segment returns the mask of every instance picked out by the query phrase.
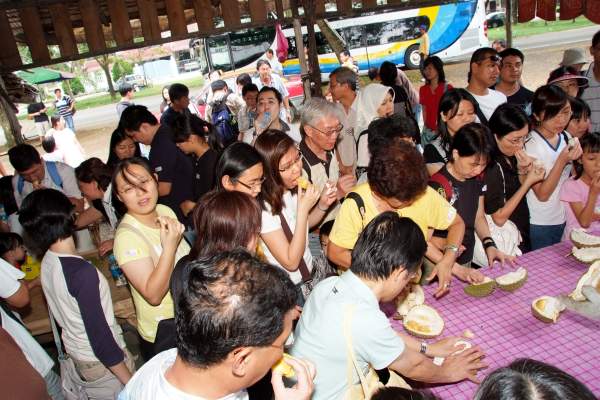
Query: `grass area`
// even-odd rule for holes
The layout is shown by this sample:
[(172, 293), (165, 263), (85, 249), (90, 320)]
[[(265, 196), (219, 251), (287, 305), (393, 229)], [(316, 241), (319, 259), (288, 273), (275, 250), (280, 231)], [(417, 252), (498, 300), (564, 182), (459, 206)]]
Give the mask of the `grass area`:
[[(533, 20), (526, 23), (514, 24), (513, 27), (513, 38), (525, 36), (530, 36), (550, 32), (555, 32), (569, 30), (594, 25), (594, 23), (582, 16), (574, 20), (558, 21), (553, 21)], [(501, 39), (505, 39), (506, 36), (505, 27), (501, 27), (488, 30), (488, 37), (490, 40)]]
[[(146, 87), (135, 93), (135, 99), (140, 98), (158, 95), (160, 94), (164, 85), (177, 82), (184, 84), (191, 89), (201, 87), (203, 83), (203, 77), (200, 75), (196, 77), (185, 79), (175, 79), (170, 82), (166, 82), (163, 84)], [(109, 93), (97, 96), (83, 99), (76, 99), (76, 108), (78, 111), (114, 103), (116, 102), (111, 97)], [(53, 100), (44, 101), (49, 107), (47, 115), (51, 116), (54, 114), (54, 110), (51, 105)], [(19, 121), (27, 118), (26, 113), (18, 116)], [(116, 99), (119, 100), (119, 94), (117, 91), (116, 95)]]

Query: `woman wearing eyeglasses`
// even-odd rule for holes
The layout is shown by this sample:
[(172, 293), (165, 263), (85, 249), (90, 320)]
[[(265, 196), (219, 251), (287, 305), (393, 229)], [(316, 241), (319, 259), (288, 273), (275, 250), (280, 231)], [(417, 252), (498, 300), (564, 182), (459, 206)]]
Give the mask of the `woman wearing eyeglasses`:
[(215, 173), (217, 190), (222, 191), (236, 191), (248, 194), (254, 198), (260, 193), (262, 185), (265, 179), (264, 175), (263, 160), (261, 156), (254, 147), (246, 143), (240, 142), (236, 142), (227, 147), (223, 152), (217, 163)]
[(489, 127), (494, 135), (496, 147), (493, 157), (485, 173), (485, 183), (487, 187), (484, 197), (485, 213), (491, 216), (495, 224), (501, 227), (508, 221), (512, 221), (520, 232), (522, 240), (519, 248), (524, 253), (531, 249), (529, 230), (529, 210), (525, 196), (533, 184), (544, 178), (544, 167), (533, 168), (533, 159), (525, 153), (524, 145), (529, 135), (529, 124), (527, 116), (521, 107), (513, 104), (505, 103), (497, 108), (489, 120)]
[(357, 150), (358, 154), (357, 165), (357, 175), (360, 176), (366, 169), (368, 165), (370, 157), (367, 144), (368, 142), (368, 126), (374, 119), (388, 117), (394, 113), (394, 91), (390, 87), (377, 83), (371, 83), (361, 90), (358, 101), (357, 114), (357, 123), (356, 130), (359, 134), (357, 141)]
[(267, 130), (258, 137), (255, 147), (264, 160), (265, 175), (266, 179), (258, 198), (262, 207), (262, 226), (260, 235), (263, 242), (263, 250), (268, 261), (286, 270), (299, 290), (298, 305), (303, 305), (305, 299), (301, 292), (303, 281), (309, 280), (312, 267), (312, 258), (308, 245), (308, 229), (318, 224), (323, 218), (331, 205), (337, 198), (335, 189), (325, 190), (322, 195), (315, 186), (309, 184), (306, 189), (300, 188), (298, 182), (302, 172), (302, 161), (300, 152), (295, 142), (283, 132), (274, 130)]
[(256, 141), (257, 137), (267, 130), (278, 130), (285, 133), (297, 142), (301, 142), (301, 136), (298, 128), (289, 124), (280, 118), (280, 112), (283, 102), (282, 94), (276, 89), (265, 85), (259, 92), (257, 100), (257, 116), (254, 123), (254, 127), (244, 132), (243, 133), (242, 140), (247, 143), (252, 144)]

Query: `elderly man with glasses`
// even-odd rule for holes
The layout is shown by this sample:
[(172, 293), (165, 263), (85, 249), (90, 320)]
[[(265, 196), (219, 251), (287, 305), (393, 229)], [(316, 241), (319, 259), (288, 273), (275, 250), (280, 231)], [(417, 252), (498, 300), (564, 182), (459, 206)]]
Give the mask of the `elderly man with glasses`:
[[(340, 162), (339, 155), (335, 152), (335, 147), (344, 128), (340, 121), (340, 111), (335, 104), (319, 98), (312, 98), (302, 108), (300, 129), (302, 137), (299, 147), (302, 158), (303, 175), (319, 188), (323, 189), (327, 184), (336, 185), (339, 199), (343, 198), (356, 184), (356, 179), (354, 175), (340, 175)], [(336, 201), (331, 207), (323, 221), (324, 222), (334, 219), (337, 214), (338, 204)]]

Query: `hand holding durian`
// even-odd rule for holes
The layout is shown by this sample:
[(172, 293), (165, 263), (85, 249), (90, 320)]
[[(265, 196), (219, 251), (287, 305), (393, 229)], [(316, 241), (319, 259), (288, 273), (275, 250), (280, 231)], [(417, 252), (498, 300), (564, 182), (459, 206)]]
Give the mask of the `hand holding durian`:
[(591, 319), (600, 320), (600, 294), (595, 287), (588, 285), (582, 287), (581, 293), (585, 297), (585, 301), (577, 301), (568, 296), (559, 296), (559, 300), (567, 309)]

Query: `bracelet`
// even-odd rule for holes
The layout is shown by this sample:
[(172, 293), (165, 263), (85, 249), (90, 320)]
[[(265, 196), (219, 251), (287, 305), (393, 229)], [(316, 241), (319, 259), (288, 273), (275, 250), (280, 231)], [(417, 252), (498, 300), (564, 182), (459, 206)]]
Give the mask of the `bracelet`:
[(489, 241), (493, 241), (493, 238), (489, 236), (487, 237), (485, 237), (480, 240), (482, 241), (480, 242), (485, 243)]
[(320, 211), (325, 212), (329, 211), (328, 210), (328, 208), (322, 209), (319, 204), (320, 203), (317, 203), (317, 207)]
[(484, 250), (485, 250), (490, 247), (498, 248), (497, 247), (497, 246), (493, 239), (487, 242), (483, 243), (483, 246)]
[(444, 247), (444, 252), (449, 250), (455, 252), (453, 253), (457, 253), (459, 249), (457, 245), (451, 244), (449, 244)]
[(428, 346), (426, 342), (421, 342), (420, 349), (420, 353), (425, 355), (427, 351)]

